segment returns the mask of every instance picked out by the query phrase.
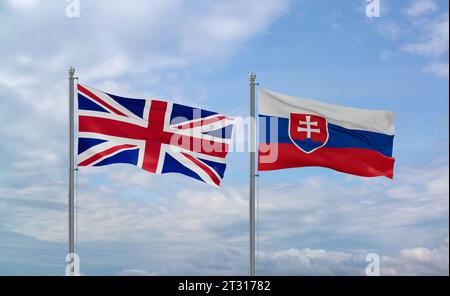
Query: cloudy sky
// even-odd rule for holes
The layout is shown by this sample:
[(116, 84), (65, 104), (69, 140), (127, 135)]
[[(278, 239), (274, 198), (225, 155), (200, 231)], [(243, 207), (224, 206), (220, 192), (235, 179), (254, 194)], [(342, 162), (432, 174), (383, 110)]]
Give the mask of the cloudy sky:
[[(82, 83), (116, 94), (131, 97), (154, 97), (205, 108), (234, 116), (245, 116), (248, 112), (248, 71), (255, 71), (262, 87), (296, 96), (316, 98), (327, 102), (355, 107), (390, 110), (396, 113), (395, 179), (354, 177), (319, 168), (308, 168), (262, 173), (258, 182), (257, 273), (277, 275), (363, 275), (367, 264), (365, 258), (368, 253), (379, 254), (381, 275), (449, 275), (449, 104), (448, 96), (449, 16), (447, 0), (381, 0), (381, 18), (368, 18), (365, 14), (365, 1), (259, 0), (234, 1), (180, 0), (152, 1), (80, 0), (80, 17), (66, 17), (66, 0), (1, 0), (0, 8), (0, 275), (64, 275), (67, 244), (67, 184), (68, 132), (67, 67), (73, 64)], [(178, 175), (153, 175), (126, 165), (79, 170), (77, 181), (77, 251), (81, 259), (81, 273), (88, 275), (244, 275), (248, 273), (248, 213), (247, 154), (231, 152), (223, 186), (220, 190)]]

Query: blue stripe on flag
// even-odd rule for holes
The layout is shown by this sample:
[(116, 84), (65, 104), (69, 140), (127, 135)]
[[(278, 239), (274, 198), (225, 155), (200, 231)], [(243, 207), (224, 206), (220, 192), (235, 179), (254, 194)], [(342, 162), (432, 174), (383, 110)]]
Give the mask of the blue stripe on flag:
[(177, 160), (167, 153), (166, 153), (163, 166), (161, 173), (163, 174), (168, 173), (177, 173), (189, 176), (196, 179), (204, 182), (204, 181), (198, 174), (191, 170), (187, 168), (183, 165), (178, 162)]
[(221, 129), (213, 130), (208, 132), (204, 132), (203, 134), (226, 139), (230, 139), (232, 134), (233, 126), (231, 124)]
[(99, 144), (106, 142), (106, 140), (90, 138), (86, 138), (80, 137), (78, 140), (78, 154), (80, 154), (84, 152), (90, 148)]
[(139, 149), (133, 149), (131, 150), (125, 150), (105, 159), (94, 165), (95, 166), (103, 166), (111, 164), (122, 163), (126, 163), (134, 165), (137, 165), (139, 153)]
[(199, 119), (205, 117), (217, 114), (217, 113), (205, 110), (195, 108), (187, 106), (176, 104), (174, 102), (173, 106), (170, 123), (172, 124), (176, 124), (195, 119)]
[[(323, 147), (336, 148), (357, 148), (373, 150), (377, 151), (386, 156), (392, 157), (393, 141), (394, 136), (369, 131), (355, 130), (344, 128), (340, 126), (328, 123), (328, 128), (329, 138), (327, 144)], [(272, 142), (285, 143), (292, 143), (292, 142), (289, 136), (289, 121), (287, 118), (275, 117), (260, 115), (260, 139), (260, 143), (268, 143)], [(271, 139), (271, 134), (275, 131), (270, 129), (270, 122), (276, 121), (278, 118), (278, 138)], [(276, 128), (275, 122), (272, 129)]]
[(207, 160), (198, 158), (200, 159), (199, 160), (203, 162), (210, 167), (216, 171), (220, 177), (221, 178), (223, 178), (225, 173), (226, 165), (225, 163), (221, 163)]
[(96, 103), (95, 103), (80, 93), (78, 93), (78, 109), (82, 110), (86, 110), (104, 112), (109, 112), (106, 110)]
[(143, 114), (145, 107), (145, 100), (143, 99), (133, 99), (116, 96), (108, 93), (108, 95), (120, 104), (131, 112), (140, 117), (143, 118)]

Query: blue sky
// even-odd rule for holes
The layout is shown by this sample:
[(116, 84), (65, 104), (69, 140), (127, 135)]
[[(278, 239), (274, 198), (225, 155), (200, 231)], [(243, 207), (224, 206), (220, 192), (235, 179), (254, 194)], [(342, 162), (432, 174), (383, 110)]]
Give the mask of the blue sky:
[[(259, 207), (257, 273), (284, 275), (364, 275), (366, 254), (374, 252), (381, 257), (381, 273), (386, 275), (427, 274), (448, 274), (449, 201), (448, 94), (448, 0), (381, 0), (381, 18), (367, 18), (364, 0), (332, 1), (291, 0), (241, 1), (80, 1), (80, 18), (68, 18), (65, 13), (67, 2), (48, 0), (8, 0), (0, 2), (0, 164), (0, 275), (64, 274), (67, 230), (67, 67), (73, 64), (82, 83), (119, 95), (131, 97), (153, 97), (205, 108), (234, 116), (246, 116), (248, 112), (248, 72), (253, 71), (262, 87), (291, 95), (313, 98), (336, 104), (393, 111), (396, 115), (396, 135), (394, 146), (396, 161), (394, 182), (383, 178), (370, 179), (354, 177), (319, 168), (306, 168), (263, 173), (259, 179), (258, 196)], [(219, 190), (178, 175), (156, 176), (126, 165), (80, 170), (78, 177), (77, 251), (81, 259), (81, 273), (89, 275), (169, 275), (180, 274), (223, 275), (247, 273), (248, 231), (247, 154), (231, 152), (223, 187)]]

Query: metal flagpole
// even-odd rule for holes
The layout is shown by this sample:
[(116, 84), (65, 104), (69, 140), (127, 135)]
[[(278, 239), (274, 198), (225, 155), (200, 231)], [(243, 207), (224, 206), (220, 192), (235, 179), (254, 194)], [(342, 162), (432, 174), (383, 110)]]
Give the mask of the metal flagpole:
[(68, 248), (69, 262), (68, 261), (69, 269), (69, 275), (75, 275), (74, 265), (75, 243), (75, 223), (74, 206), (75, 208), (74, 199), (74, 176), (75, 172), (74, 163), (74, 84), (75, 76), (74, 78), (75, 70), (72, 66), (68, 69), (69, 79), (69, 116), (70, 120), (69, 125), (69, 133), (70, 137), (69, 144), (69, 185), (68, 208), (69, 214), (68, 216), (69, 236), (68, 240), (69, 244)]
[(250, 146), (249, 144), (250, 152), (250, 178), (249, 213), (250, 221), (249, 225), (250, 235), (250, 249), (249, 247), (250, 255), (250, 275), (253, 276), (255, 275), (255, 179), (256, 175), (255, 170), (255, 157), (256, 155), (255, 150), (256, 134), (255, 130), (256, 126), (255, 111), (255, 84), (256, 76), (253, 72), (249, 74), (250, 96)]

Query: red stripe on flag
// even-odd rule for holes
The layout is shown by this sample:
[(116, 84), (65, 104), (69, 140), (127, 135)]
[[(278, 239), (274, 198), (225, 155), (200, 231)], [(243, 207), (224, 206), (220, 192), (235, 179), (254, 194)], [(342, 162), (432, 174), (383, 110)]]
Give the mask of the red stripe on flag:
[[(135, 139), (145, 140), (152, 145), (152, 143), (161, 143), (168, 144), (196, 152), (206, 154), (211, 156), (223, 158), (227, 155), (229, 146), (228, 144), (179, 134), (166, 132), (162, 131), (162, 127), (157, 126), (159, 120), (163, 120), (164, 112), (157, 112), (152, 109), (151, 118), (148, 128), (142, 127), (128, 123), (105, 118), (86, 116), (79, 116), (79, 132), (87, 132), (98, 133), (111, 136)], [(157, 105), (152, 102), (153, 107)], [(153, 152), (158, 149), (153, 148)], [(159, 151), (157, 155), (159, 156)]]
[(220, 186), (220, 180), (211, 169), (202, 162), (198, 160), (192, 156), (188, 154), (181, 152), (183, 153), (180, 153), (193, 162), (208, 174), (212, 180), (216, 185)]
[(286, 143), (274, 143), (270, 144), (259, 144), (258, 163), (258, 171), (267, 171), (291, 168), (300, 167), (307, 167), (318, 166), (333, 169), (340, 172), (366, 177), (385, 176), (392, 179), (395, 159), (385, 156), (378, 152), (366, 149), (350, 148), (331, 148), (323, 147), (309, 154), (306, 154), (294, 145)]
[(88, 96), (92, 99), (96, 101), (110, 110), (116, 114), (119, 115), (127, 117), (125, 114), (113, 107), (107, 103), (102, 99), (81, 85), (79, 84), (77, 84), (77, 86), (78, 90)]
[(164, 143), (166, 137), (168, 137), (168, 134), (164, 132), (164, 128), (165, 116), (166, 116), (168, 103), (163, 101), (156, 100), (152, 100), (149, 111), (148, 119), (149, 123), (147, 129), (143, 135), (146, 139), (146, 143), (142, 168), (153, 173), (157, 172), (162, 143)]
[(133, 145), (123, 144), (125, 145), (121, 145), (110, 148), (104, 151), (98, 153), (87, 159), (78, 165), (79, 166), (87, 166), (91, 164), (101, 158), (108, 155), (118, 151), (122, 149), (133, 148), (137, 146)]

